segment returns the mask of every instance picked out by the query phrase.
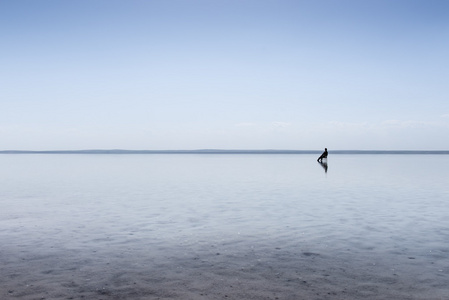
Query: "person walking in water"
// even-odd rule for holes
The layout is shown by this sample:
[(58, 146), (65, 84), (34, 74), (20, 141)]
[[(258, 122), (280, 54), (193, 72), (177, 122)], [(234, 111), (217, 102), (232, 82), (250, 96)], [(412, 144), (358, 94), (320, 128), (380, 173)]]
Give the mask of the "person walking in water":
[(323, 157), (324, 158), (327, 158), (328, 154), (327, 148), (325, 148), (325, 150), (317, 160), (318, 162), (322, 162)]

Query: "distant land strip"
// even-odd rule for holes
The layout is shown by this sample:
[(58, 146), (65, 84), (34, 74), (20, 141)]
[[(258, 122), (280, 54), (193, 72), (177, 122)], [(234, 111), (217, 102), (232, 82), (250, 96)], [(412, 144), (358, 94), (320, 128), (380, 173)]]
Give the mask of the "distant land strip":
[[(0, 154), (318, 154), (322, 153), (322, 150), (274, 150), (270, 149), (264, 150), (234, 150), (212, 149), (184, 150), (124, 150), (120, 149), (98, 150), (92, 149), (94, 150), (54, 150), (38, 151), (16, 150), (6, 150), (0, 151)], [(449, 150), (334, 150), (329, 152), (329, 154), (398, 154), (434, 154), (447, 155), (449, 154)]]

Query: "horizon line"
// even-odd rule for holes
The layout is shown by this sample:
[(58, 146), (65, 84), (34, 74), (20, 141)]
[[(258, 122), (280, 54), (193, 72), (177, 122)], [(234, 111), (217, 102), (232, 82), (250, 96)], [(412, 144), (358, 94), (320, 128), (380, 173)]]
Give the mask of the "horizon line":
[[(117, 149), (86, 149), (82, 150), (0, 150), (0, 154), (317, 154), (322, 153), (323, 150), (298, 150), (276, 149), (205, 149), (183, 150), (139, 150)], [(329, 153), (336, 154), (449, 154), (449, 150), (330, 150)]]

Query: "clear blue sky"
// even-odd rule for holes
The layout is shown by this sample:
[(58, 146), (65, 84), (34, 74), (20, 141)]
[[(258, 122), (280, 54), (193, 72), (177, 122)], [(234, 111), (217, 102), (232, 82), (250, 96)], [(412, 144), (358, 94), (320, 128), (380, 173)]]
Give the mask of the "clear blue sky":
[(112, 149), (197, 149), (210, 148), (233, 149), (378, 149), (449, 150), (449, 0), (302, 1), (264, 0), (147, 0), (78, 0), (74, 1), (48, 0), (0, 0), (0, 150)]

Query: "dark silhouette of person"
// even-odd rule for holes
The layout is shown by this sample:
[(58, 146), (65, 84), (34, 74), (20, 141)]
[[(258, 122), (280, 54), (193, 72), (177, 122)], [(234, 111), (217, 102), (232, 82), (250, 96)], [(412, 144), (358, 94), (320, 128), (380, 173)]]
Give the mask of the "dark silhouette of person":
[(317, 160), (318, 162), (322, 162), (323, 157), (324, 158), (327, 158), (328, 154), (327, 148), (325, 148), (325, 150)]

